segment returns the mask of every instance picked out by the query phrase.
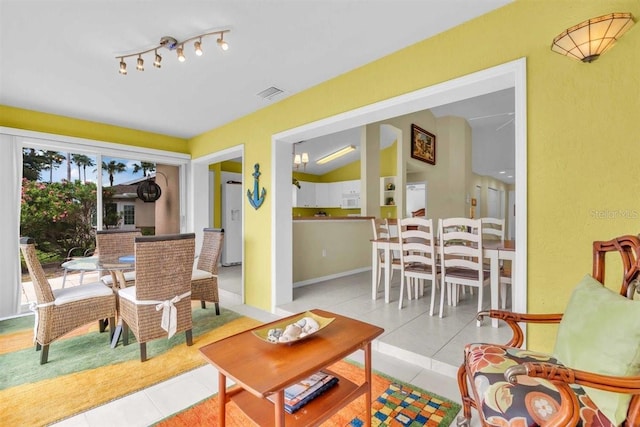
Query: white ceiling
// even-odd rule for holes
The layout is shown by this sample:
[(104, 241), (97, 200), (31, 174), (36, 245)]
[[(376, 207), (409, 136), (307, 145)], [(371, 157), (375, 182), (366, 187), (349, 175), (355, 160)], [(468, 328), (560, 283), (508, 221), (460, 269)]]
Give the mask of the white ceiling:
[[(515, 105), (514, 90), (511, 88), (430, 109), (436, 117), (454, 116), (465, 118), (472, 129), (472, 169), (476, 174), (491, 176), (509, 184), (515, 183), (515, 138), (513, 116)], [(296, 143), (296, 153), (308, 152), (311, 162), (304, 167), (300, 166), (298, 170), (317, 175), (321, 175), (359, 159), (360, 155), (360, 130), (356, 128)], [(348, 145), (354, 145), (358, 150), (323, 165), (316, 164), (315, 160)], [(395, 142), (395, 134), (385, 127), (381, 127), (380, 144), (383, 149)], [(409, 172), (419, 172), (410, 168)]]
[[(186, 0), (180, 2), (161, 0), (0, 0), (0, 104), (186, 138), (201, 134), (332, 78), (507, 4), (514, 0)], [(162, 36), (170, 35), (181, 41), (207, 31), (230, 29), (225, 38), (231, 47), (225, 53), (216, 47), (215, 36), (203, 39), (204, 56), (195, 57), (192, 44), (185, 45), (186, 63), (179, 63), (174, 53), (163, 49), (162, 69), (154, 69), (151, 55), (145, 55), (145, 72), (136, 71), (134, 57), (127, 60), (128, 76), (119, 75), (117, 55), (132, 53), (154, 47)], [(257, 94), (274, 85), (285, 92), (271, 100), (260, 99)]]

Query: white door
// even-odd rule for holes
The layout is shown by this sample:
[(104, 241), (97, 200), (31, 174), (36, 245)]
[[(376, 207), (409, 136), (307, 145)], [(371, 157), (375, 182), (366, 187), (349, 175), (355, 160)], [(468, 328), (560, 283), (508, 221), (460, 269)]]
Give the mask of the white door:
[(487, 205), (488, 212), (487, 216), (493, 218), (504, 218), (504, 214), (501, 214), (500, 209), (500, 195), (498, 190), (493, 188), (488, 188)]
[(239, 264), (242, 262), (242, 183), (240, 182), (241, 174), (232, 174), (238, 175), (237, 180), (230, 179), (229, 174), (223, 174), (224, 176), (222, 187), (222, 202), (221, 206), (222, 210), (222, 227), (224, 230), (224, 238), (222, 252), (221, 263), (225, 266)]

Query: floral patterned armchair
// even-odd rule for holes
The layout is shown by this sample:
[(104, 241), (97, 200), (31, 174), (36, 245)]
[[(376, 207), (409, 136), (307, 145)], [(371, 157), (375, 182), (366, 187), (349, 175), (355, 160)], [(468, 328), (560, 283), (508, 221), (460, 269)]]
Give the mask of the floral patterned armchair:
[[(616, 426), (640, 426), (640, 330), (640, 302), (632, 300), (640, 280), (640, 240), (634, 236), (622, 236), (609, 241), (597, 241), (593, 243), (593, 272), (576, 287), (564, 314), (520, 314), (497, 310), (478, 313), (479, 318), (486, 316), (504, 321), (513, 330), (513, 338), (505, 345), (481, 343), (468, 344), (465, 348), (465, 360), (458, 372), (458, 382), (463, 404), (463, 415), (458, 420), (458, 426), (469, 426), (472, 406), (478, 411), (482, 426)], [(518, 322), (547, 324), (560, 322), (554, 355), (521, 349), (525, 337)], [(619, 294), (604, 287), (605, 259), (606, 252), (618, 252), (622, 259), (623, 277)], [(600, 315), (612, 320), (601, 320)], [(618, 343), (623, 343), (624, 348), (618, 348)], [(575, 348), (583, 344), (585, 348)]]

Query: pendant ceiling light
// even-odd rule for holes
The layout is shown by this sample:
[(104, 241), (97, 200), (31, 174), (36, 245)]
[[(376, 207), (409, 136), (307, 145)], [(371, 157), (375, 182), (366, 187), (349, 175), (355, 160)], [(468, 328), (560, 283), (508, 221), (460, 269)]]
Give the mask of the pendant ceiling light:
[(214, 35), (217, 36), (216, 44), (225, 52), (229, 47), (228, 43), (224, 40), (224, 34), (231, 31), (226, 29), (201, 34), (181, 41), (178, 41), (175, 37), (167, 36), (162, 37), (158, 45), (148, 49), (137, 52), (124, 55), (119, 55), (115, 57), (119, 62), (119, 73), (123, 75), (127, 75), (127, 65), (125, 59), (137, 56), (136, 67), (137, 71), (144, 71), (144, 60), (143, 55), (153, 52), (153, 66), (156, 68), (161, 68), (162, 56), (158, 53), (158, 49), (164, 48), (171, 51), (175, 50), (179, 61), (184, 62), (187, 60), (184, 52), (184, 45), (193, 41), (195, 55), (200, 56), (204, 55), (203, 42), (203, 38)]
[(610, 49), (623, 34), (632, 27), (634, 23), (632, 13), (612, 13), (610, 14), (590, 19), (574, 26), (566, 30), (554, 38), (551, 47), (553, 51), (577, 60), (588, 63), (592, 62), (597, 59), (600, 55)]

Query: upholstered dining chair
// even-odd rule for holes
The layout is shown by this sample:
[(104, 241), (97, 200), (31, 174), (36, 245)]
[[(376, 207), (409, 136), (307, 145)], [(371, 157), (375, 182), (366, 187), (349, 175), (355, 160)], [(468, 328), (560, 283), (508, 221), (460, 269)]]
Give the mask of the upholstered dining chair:
[[(463, 405), (463, 416), (458, 419), (458, 426), (469, 426), (472, 407), (477, 410), (482, 426), (509, 425), (562, 427), (567, 426), (640, 426), (640, 302), (634, 300), (640, 281), (640, 239), (629, 234), (607, 241), (593, 242), (593, 270), (575, 286), (564, 313), (546, 314), (522, 314), (499, 310), (480, 312), (479, 317), (487, 316), (504, 321), (511, 328), (513, 335), (507, 344), (473, 343), (465, 345), (465, 359), (458, 371), (458, 382)], [(553, 353), (549, 354), (522, 348), (525, 335), (520, 325), (526, 323), (559, 324)], [(608, 253), (620, 255), (622, 262), (621, 287), (617, 292), (605, 287), (605, 258)], [(617, 266), (620, 260), (613, 260)]]
[(222, 246), (224, 239), (224, 229), (204, 228), (203, 233), (203, 241), (202, 246), (196, 261), (193, 267), (191, 279), (191, 300), (200, 300), (202, 309), (206, 308), (206, 301), (214, 303), (216, 314), (220, 315), (219, 304), (218, 279), (218, 265)]
[[(96, 248), (94, 255), (119, 257), (120, 256), (129, 256), (134, 254), (134, 239), (142, 234), (140, 229), (127, 230), (119, 229), (109, 229), (105, 230), (96, 230)], [(133, 286), (135, 282), (135, 271), (125, 271), (124, 276), (127, 286)], [(108, 286), (113, 286), (113, 279), (111, 275), (104, 275), (99, 279)]]
[(35, 314), (35, 334), (36, 350), (41, 350), (40, 364), (47, 364), (49, 347), (52, 342), (71, 331), (94, 321), (99, 321), (101, 333), (106, 329), (104, 319), (108, 319), (110, 329), (109, 340), (113, 334), (116, 314), (116, 298), (111, 288), (99, 282), (66, 288), (53, 290), (37, 257), (34, 238), (24, 237), (20, 239), (20, 248), (36, 293), (36, 301), (30, 308)]
[(146, 342), (163, 337), (170, 338), (178, 332), (185, 332), (187, 346), (192, 345), (191, 282), (191, 274), (195, 248), (195, 233), (153, 236), (141, 236), (135, 238), (136, 277), (134, 286), (118, 290), (120, 316), (122, 323), (123, 344), (128, 346), (128, 332), (130, 328), (139, 343), (141, 362), (147, 361)]
[[(496, 240), (505, 241), (505, 220), (500, 218), (485, 217), (481, 218), (482, 228), (483, 240)], [(500, 261), (500, 279), (499, 277), (501, 308), (506, 309), (506, 300), (508, 285), (511, 285), (512, 280), (511, 277), (510, 262), (507, 263), (510, 265), (505, 268), (504, 262)], [(489, 270), (489, 266), (485, 264), (485, 269)]]
[(412, 300), (412, 289), (415, 296), (423, 295), (424, 280), (430, 280), (431, 287), (430, 315), (433, 317), (439, 271), (437, 263), (437, 253), (435, 249), (435, 242), (433, 220), (422, 217), (411, 217), (398, 220), (399, 233), (401, 276), (401, 283), (399, 301), (399, 309), (402, 309), (404, 289), (407, 281), (407, 291), (409, 300)]
[[(451, 303), (456, 307), (458, 300), (458, 288), (464, 286), (478, 288), (478, 312), (482, 310), (483, 294), (483, 288), (490, 283), (490, 272), (485, 270), (483, 266), (483, 256), (481, 220), (462, 218), (445, 218), (439, 220), (438, 229), (442, 287), (439, 316), (443, 317), (445, 291), (448, 291)], [(478, 320), (476, 325), (480, 326), (481, 322)]]
[[(381, 218), (372, 218), (371, 221), (374, 240), (383, 239), (389, 239), (391, 235), (387, 219)], [(380, 287), (382, 275), (382, 271), (385, 262), (384, 257), (384, 250), (378, 248), (377, 255), (378, 259), (377, 280), (377, 289), (381, 288)], [(390, 261), (391, 271), (387, 274), (390, 274), (390, 280), (392, 279), (394, 270), (400, 270), (400, 258), (395, 256), (394, 251), (390, 251), (391, 257)]]

